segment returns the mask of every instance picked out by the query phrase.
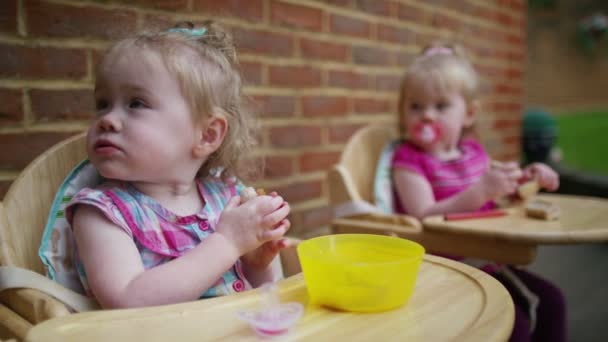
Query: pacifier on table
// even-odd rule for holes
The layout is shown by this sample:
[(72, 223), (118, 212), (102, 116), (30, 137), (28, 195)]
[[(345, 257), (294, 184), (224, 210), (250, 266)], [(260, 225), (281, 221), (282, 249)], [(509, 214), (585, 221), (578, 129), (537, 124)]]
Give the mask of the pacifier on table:
[(419, 141), (426, 144), (430, 144), (434, 143), (438, 141), (441, 135), (441, 130), (439, 124), (435, 123), (418, 122), (413, 129), (414, 134), (414, 138)]
[(282, 335), (288, 332), (291, 327), (293, 326), (302, 315), (304, 309), (302, 304), (297, 302), (293, 302), (282, 304), (280, 302), (277, 286), (273, 283), (269, 283), (261, 286), (258, 291), (261, 293), (261, 305), (260, 310), (248, 311), (242, 311), (237, 313), (240, 318), (250, 324), (257, 334), (263, 337), (273, 337)]

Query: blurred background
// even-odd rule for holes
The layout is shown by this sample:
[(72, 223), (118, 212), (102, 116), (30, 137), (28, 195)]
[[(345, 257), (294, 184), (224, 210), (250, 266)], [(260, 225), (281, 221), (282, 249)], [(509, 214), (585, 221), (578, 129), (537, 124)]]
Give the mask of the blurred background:
[[(607, 27), (608, 1), (597, 0), (222, 0), (0, 0), (0, 199), (16, 176), (33, 158), (59, 140), (83, 131), (93, 114), (93, 69), (102, 51), (114, 39), (148, 27), (168, 27), (181, 20), (217, 19), (232, 31), (238, 44), (247, 93), (253, 100), (262, 123), (261, 145), (254, 157), (265, 160), (267, 170), (253, 185), (280, 192), (292, 205), (292, 235), (307, 237), (326, 233), (331, 216), (325, 172), (336, 161), (349, 137), (359, 128), (373, 122), (396, 122), (396, 103), (400, 77), (422, 45), (437, 39), (455, 40), (466, 46), (484, 81), (483, 112), (479, 121), (479, 135), (492, 157), (501, 160), (548, 161), (561, 171), (563, 192), (607, 197), (608, 157), (608, 40)], [(608, 341), (608, 292), (604, 288), (608, 280), (608, 248), (605, 244), (542, 248), (532, 269), (554, 280), (565, 290), (569, 303), (570, 341)]]
[[(608, 32), (608, 2), (596, 0), (530, 0), (528, 4), (527, 39), (527, 63), (525, 77), (525, 92), (526, 110), (522, 123), (524, 159), (544, 160), (554, 164), (561, 174), (561, 193), (608, 197)], [(608, 262), (608, 244), (541, 247), (532, 269), (552, 280), (564, 290), (568, 303), (569, 341), (608, 341), (608, 293), (603, 285), (608, 282), (608, 274), (604, 265)]]

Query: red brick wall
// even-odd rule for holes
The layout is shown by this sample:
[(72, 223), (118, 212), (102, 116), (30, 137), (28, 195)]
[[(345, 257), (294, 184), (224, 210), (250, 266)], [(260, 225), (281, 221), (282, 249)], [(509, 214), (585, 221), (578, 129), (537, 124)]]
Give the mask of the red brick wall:
[(0, 176), (4, 188), (30, 160), (54, 142), (84, 129), (92, 107), (91, 94), (94, 64), (99, 54), (112, 38), (150, 24), (203, 19), (211, 16), (225, 23), (233, 32), (240, 49), (248, 94), (257, 100), (263, 126), (262, 143), (259, 151), (267, 160), (268, 169), (265, 178), (255, 185), (277, 190), (289, 200), (293, 208), (292, 221), (296, 233), (305, 234), (316, 228), (326, 226), (329, 216), (325, 170), (337, 160), (346, 141), (357, 128), (372, 122), (395, 122), (396, 98), (400, 75), (422, 44), (439, 37), (460, 39), (471, 51), (474, 62), (485, 79), (485, 109), (480, 118), (480, 135), (493, 156), (499, 158), (518, 158), (525, 41), (526, 6), (524, 0), (328, 0), (324, 1), (234, 0), (115, 0), (111, 1), (41, 0), (2, 0), (0, 11)]

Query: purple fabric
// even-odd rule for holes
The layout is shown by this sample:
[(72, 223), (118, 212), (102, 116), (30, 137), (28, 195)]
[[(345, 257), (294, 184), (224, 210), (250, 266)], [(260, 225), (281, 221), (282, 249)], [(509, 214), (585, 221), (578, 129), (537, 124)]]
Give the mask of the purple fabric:
[(544, 341), (559, 342), (566, 341), (567, 337), (566, 304), (564, 296), (561, 290), (548, 281), (538, 276), (524, 270), (515, 268), (510, 268), (518, 277), (532, 292), (538, 296), (540, 301), (537, 311), (537, 320), (535, 330), (530, 334), (530, 322), (527, 309), (527, 301), (522, 297), (509, 280), (500, 274), (492, 274), (496, 279), (503, 284), (511, 295), (513, 299), (515, 307), (515, 321), (513, 330), (509, 341)]

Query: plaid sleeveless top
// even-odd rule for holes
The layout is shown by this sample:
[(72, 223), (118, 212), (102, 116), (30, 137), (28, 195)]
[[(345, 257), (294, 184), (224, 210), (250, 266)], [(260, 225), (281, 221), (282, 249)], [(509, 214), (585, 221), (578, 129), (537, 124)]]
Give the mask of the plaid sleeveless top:
[[(196, 246), (204, 239), (213, 233), (223, 209), (230, 198), (238, 194), (243, 187), (240, 183), (229, 185), (216, 178), (209, 178), (204, 180), (197, 180), (197, 187), (204, 204), (202, 211), (192, 215), (180, 216), (163, 207), (154, 199), (140, 192), (127, 182), (106, 182), (95, 188), (84, 188), (77, 193), (66, 207), (66, 218), (71, 225), (74, 208), (79, 204), (91, 205), (98, 209), (112, 222), (132, 238), (138, 250), (145, 270), (175, 259)], [(202, 298), (226, 295), (251, 288), (243, 275), (240, 260), (225, 272), (219, 280), (200, 297)], [(73, 248), (76, 269), (86, 293), (91, 295), (84, 268), (78, 256), (77, 248)]]

